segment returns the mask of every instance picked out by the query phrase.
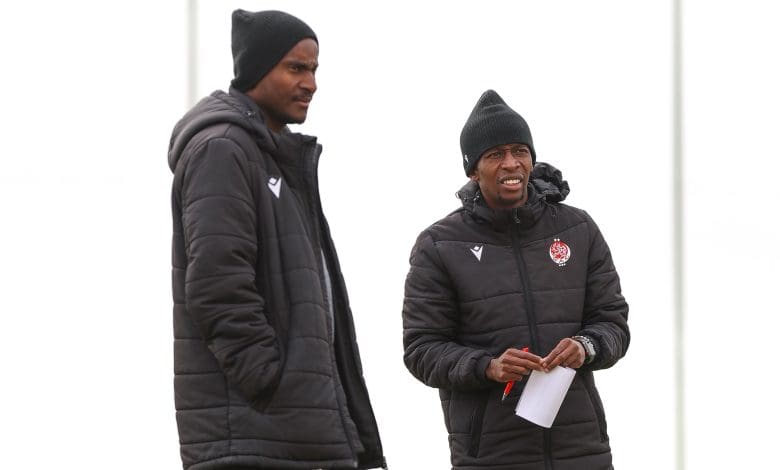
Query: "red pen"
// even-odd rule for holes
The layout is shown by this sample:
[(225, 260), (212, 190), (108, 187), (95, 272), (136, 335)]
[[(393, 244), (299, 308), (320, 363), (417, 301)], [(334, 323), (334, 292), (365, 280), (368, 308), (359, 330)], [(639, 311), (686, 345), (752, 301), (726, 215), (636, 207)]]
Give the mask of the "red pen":
[[(514, 381), (510, 381), (506, 383), (503, 393), (501, 401), (503, 402), (510, 392), (514, 384)], [(528, 352), (530, 348), (526, 347), (523, 347), (522, 350), (524, 352)]]

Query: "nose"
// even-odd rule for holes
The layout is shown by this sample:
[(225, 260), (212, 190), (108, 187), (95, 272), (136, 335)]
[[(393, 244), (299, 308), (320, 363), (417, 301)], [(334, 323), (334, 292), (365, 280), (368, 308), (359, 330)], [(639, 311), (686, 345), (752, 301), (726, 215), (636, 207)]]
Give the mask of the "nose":
[(520, 166), (520, 161), (512, 155), (512, 150), (506, 150), (501, 161), (501, 166), (507, 168), (515, 168)]
[(300, 87), (310, 94), (314, 94), (316, 92), (317, 88), (316, 80), (314, 72), (307, 72), (303, 78), (300, 83)]

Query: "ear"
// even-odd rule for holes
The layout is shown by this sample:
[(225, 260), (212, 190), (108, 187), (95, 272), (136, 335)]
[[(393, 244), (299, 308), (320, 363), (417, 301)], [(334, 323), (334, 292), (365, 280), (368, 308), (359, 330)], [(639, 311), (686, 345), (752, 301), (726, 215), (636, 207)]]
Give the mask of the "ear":
[(479, 178), (476, 171), (473, 171), (469, 176), (470, 180), (478, 182), (479, 180)]

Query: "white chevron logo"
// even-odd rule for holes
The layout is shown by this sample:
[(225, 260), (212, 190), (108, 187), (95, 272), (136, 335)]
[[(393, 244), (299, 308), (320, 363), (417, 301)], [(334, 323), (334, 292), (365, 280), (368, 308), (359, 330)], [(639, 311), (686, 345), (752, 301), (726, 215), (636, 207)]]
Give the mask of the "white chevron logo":
[(281, 178), (279, 178), (271, 177), (268, 182), (268, 186), (269, 188), (277, 198), (278, 199), (280, 195), (281, 183)]
[(475, 245), (474, 247), (469, 250), (474, 254), (478, 261), (481, 261), (481, 258), (483, 246), (479, 245)]

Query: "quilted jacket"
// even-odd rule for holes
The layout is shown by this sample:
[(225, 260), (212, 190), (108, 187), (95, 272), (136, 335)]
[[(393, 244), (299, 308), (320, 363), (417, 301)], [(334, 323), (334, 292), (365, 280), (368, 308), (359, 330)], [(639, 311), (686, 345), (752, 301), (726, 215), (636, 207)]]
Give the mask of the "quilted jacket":
[(169, 165), (174, 174), (172, 197), (173, 228), (174, 372), (176, 414), (184, 469), (203, 470), (240, 466), (281, 469), (346, 468), (375, 468), (385, 465), (377, 427), (364, 380), (344, 281), (319, 199), (317, 168), (321, 148), (315, 138), (298, 134), (268, 132), (256, 105), (246, 96), (233, 90), (229, 94), (218, 91), (200, 101), (175, 127), (169, 149)]
[[(620, 283), (607, 244), (595, 223), (585, 211), (561, 203), (570, 189), (557, 170), (542, 162), (535, 167), (529, 187), (529, 203), (512, 210), (492, 210), (483, 203), (477, 183), (470, 182), (458, 192), (463, 207), (422, 231), (412, 249), (403, 305), (404, 359), (408, 370), (423, 383), (439, 389), (454, 469), (557, 470), (592, 470), (613, 468), (603, 406), (594, 383), (593, 370), (610, 367), (625, 354), (629, 344), (628, 306), (621, 293)], [(513, 414), (525, 381), (518, 382), (505, 402), (501, 400), (504, 385), (488, 380), (484, 374), (490, 360), (509, 348), (526, 347), (544, 358), (561, 339), (577, 334), (588, 335), (596, 341), (597, 359), (579, 369), (551, 429), (542, 428)]]

